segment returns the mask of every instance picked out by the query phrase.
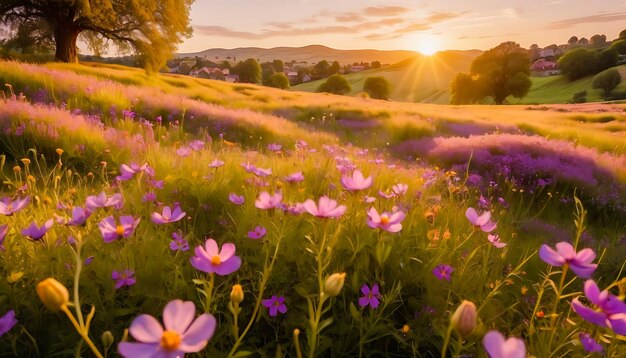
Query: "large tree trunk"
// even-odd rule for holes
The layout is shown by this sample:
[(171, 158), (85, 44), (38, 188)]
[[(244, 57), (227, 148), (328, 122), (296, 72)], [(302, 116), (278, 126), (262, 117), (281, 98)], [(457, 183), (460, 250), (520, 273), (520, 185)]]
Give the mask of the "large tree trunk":
[(79, 32), (72, 26), (65, 26), (61, 24), (57, 26), (54, 32), (55, 42), (56, 46), (55, 59), (57, 61), (69, 63), (77, 63), (78, 61), (76, 42)]

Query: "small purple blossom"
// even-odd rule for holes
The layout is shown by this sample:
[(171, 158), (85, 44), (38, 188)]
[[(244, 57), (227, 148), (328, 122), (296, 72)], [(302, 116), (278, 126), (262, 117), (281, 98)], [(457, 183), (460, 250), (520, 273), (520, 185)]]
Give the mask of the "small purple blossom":
[(365, 178), (363, 174), (360, 170), (357, 169), (353, 171), (352, 176), (346, 175), (342, 175), (341, 180), (340, 180), (343, 187), (347, 190), (352, 191), (356, 191), (363, 190), (369, 188), (373, 184), (373, 180), (372, 176)]
[(386, 212), (379, 214), (375, 208), (371, 207), (367, 213), (367, 225), (371, 228), (377, 228), (392, 233), (396, 233), (402, 230), (402, 225), (401, 223), (404, 219), (406, 215), (403, 211), (396, 211), (392, 213)]
[(524, 342), (521, 338), (511, 337), (507, 339), (498, 331), (492, 330), (485, 335), (482, 342), (485, 350), (488, 354), (490, 358), (526, 358), (526, 347)]
[(38, 240), (42, 238), (46, 233), (53, 225), (53, 219), (49, 219), (39, 228), (34, 220), (30, 226), (25, 229), (21, 231), (22, 234), (29, 237), (32, 240)]
[(273, 209), (280, 205), (283, 197), (280, 191), (276, 192), (272, 195), (265, 191), (260, 193), (259, 198), (255, 202), (255, 207), (259, 209)]
[(233, 204), (237, 205), (241, 205), (244, 203), (245, 199), (243, 195), (241, 196), (238, 195), (234, 193), (230, 193), (229, 195), (229, 199)]
[(230, 274), (238, 270), (241, 265), (241, 257), (235, 256), (236, 246), (232, 243), (224, 243), (220, 251), (216, 241), (212, 239), (207, 239), (204, 246), (197, 246), (195, 249), (195, 255), (189, 259), (193, 267), (201, 271), (208, 273), (215, 273), (218, 275), (222, 276)]
[(179, 205), (175, 205), (173, 210), (168, 206), (163, 207), (162, 213), (154, 212), (151, 215), (151, 219), (154, 223), (159, 224), (164, 224), (171, 223), (179, 221), (186, 216), (186, 212), (182, 211)]
[(407, 184), (399, 183), (397, 184), (392, 186), (392, 190), (395, 195), (400, 196), (404, 195), (408, 190), (408, 186)]
[(288, 311), (285, 302), (285, 298), (282, 296), (278, 297), (274, 294), (271, 298), (267, 299), (263, 299), (262, 302), (263, 306), (269, 309), (269, 316), (273, 317), (277, 316), (278, 312), (284, 314)]
[(86, 199), (86, 203), (85, 205), (88, 210), (93, 211), (98, 208), (109, 207), (113, 207), (118, 210), (122, 208), (124, 204), (124, 199), (121, 193), (117, 193), (112, 195), (112, 196), (108, 198), (105, 192), (101, 192), (98, 196), (88, 196)]
[(396, 196), (396, 194), (392, 192), (391, 193), (387, 193), (381, 190), (378, 191), (379, 196), (386, 199), (390, 199)]
[(124, 216), (119, 216), (119, 224), (116, 224), (114, 217), (112, 216), (105, 217), (98, 225), (100, 231), (102, 235), (103, 239), (105, 243), (110, 243), (121, 238), (127, 238), (131, 236), (136, 228), (140, 221), (140, 218), (135, 219), (129, 215)]
[(601, 353), (604, 351), (603, 347), (594, 339), (593, 339), (589, 333), (581, 332), (580, 331), (579, 336), (580, 341), (583, 346), (583, 347), (587, 352), (592, 353), (596, 352)]
[(360, 290), (364, 296), (359, 298), (359, 305), (364, 308), (369, 305), (372, 309), (376, 309), (380, 303), (381, 295), (379, 291), (379, 287), (377, 283), (372, 285), (371, 289), (367, 284), (363, 284)]
[(265, 236), (267, 232), (266, 228), (265, 228), (261, 226), (256, 226), (254, 230), (248, 232), (248, 238), (253, 239), (260, 239), (264, 237), (266, 237)]
[(267, 148), (270, 151), (277, 152), (281, 151), (283, 145), (275, 143), (272, 143), (268, 145)]
[(126, 269), (121, 272), (115, 271), (112, 272), (112, 278), (115, 282), (115, 289), (119, 289), (125, 286), (131, 286), (135, 284), (136, 280), (134, 277), (135, 272), (128, 269)]
[(454, 268), (448, 265), (444, 264), (438, 264), (432, 271), (433, 274), (440, 280), (444, 279), (448, 281), (452, 280), (451, 279), (451, 275), (454, 270)]
[(291, 174), (285, 177), (284, 176), (284, 181), (290, 183), (297, 183), (303, 181), (305, 178), (302, 172), (299, 171)]
[(575, 248), (569, 243), (564, 241), (556, 244), (556, 251), (544, 244), (541, 247), (539, 251), (539, 257), (545, 262), (554, 266), (561, 266), (564, 264), (568, 264), (572, 271), (580, 278), (590, 278), (597, 267), (597, 264), (592, 264), (592, 263), (596, 256), (595, 252), (590, 248), (586, 248), (576, 253)]
[(572, 300), (571, 306), (573, 311), (575, 312), (585, 320), (599, 326), (612, 329), (616, 333), (622, 335), (626, 335), (626, 304), (618, 297), (612, 294), (607, 290), (601, 291), (595, 282), (590, 279), (585, 282), (583, 291), (588, 301), (595, 306), (594, 308), (588, 307), (581, 303), (578, 297)]
[[(116, 180), (121, 181), (125, 181), (129, 180), (136, 174), (147, 170), (149, 167), (148, 163), (143, 164), (141, 166), (135, 163), (128, 164), (120, 164), (120, 175), (116, 177)], [(153, 176), (149, 172), (148, 175)]]
[(194, 149), (192, 150), (197, 151), (199, 152), (203, 150), (205, 146), (205, 142), (200, 140), (194, 140), (189, 143), (189, 148)]
[(175, 151), (178, 156), (185, 157), (189, 156), (191, 153), (191, 149), (188, 147), (181, 147)]
[(9, 331), (16, 325), (18, 321), (15, 317), (15, 311), (13, 310), (9, 310), (9, 311), (5, 313), (1, 318), (0, 316), (0, 337), (1, 337)]
[(272, 169), (270, 168), (254, 168), (253, 173), (254, 174), (257, 176), (262, 177), (266, 177), (272, 174)]
[(506, 246), (507, 244), (501, 241), (500, 236), (495, 234), (489, 234), (488, 236), (488, 240), (494, 247), (498, 248), (502, 248)]
[(70, 226), (83, 226), (92, 213), (89, 209), (85, 209), (79, 206), (75, 206), (72, 210), (72, 216), (70, 220), (66, 222), (65, 221), (65, 225)]
[(0, 200), (0, 214), (8, 216), (12, 215), (17, 212), (18, 212), (24, 208), (29, 204), (30, 200), (30, 196), (26, 196), (25, 198), (12, 200), (8, 197), (5, 197)]
[(309, 199), (304, 202), (303, 205), (305, 209), (308, 213), (317, 217), (329, 218), (332, 217), (338, 217), (343, 215), (347, 209), (347, 207), (343, 205), (338, 205), (337, 201), (325, 196), (320, 197), (317, 205), (313, 200)]
[(483, 231), (488, 233), (496, 229), (497, 225), (491, 221), (491, 211), (486, 211), (479, 216), (475, 209), (471, 207), (467, 209), (465, 214), (467, 218), (473, 226)]
[(150, 192), (145, 193), (142, 198), (142, 202), (154, 202), (157, 200), (157, 196), (155, 192), (150, 191)]
[(222, 166), (226, 163), (225, 162), (217, 159), (214, 159), (209, 165), (210, 168), (217, 168)]
[(184, 252), (189, 250), (190, 248), (189, 244), (188, 244), (187, 240), (183, 239), (182, 232), (178, 231), (172, 233), (172, 238), (173, 238), (169, 245), (171, 250), (174, 251), (180, 251)]
[(366, 203), (372, 203), (376, 201), (376, 198), (375, 197), (371, 197), (366, 195), (363, 200)]

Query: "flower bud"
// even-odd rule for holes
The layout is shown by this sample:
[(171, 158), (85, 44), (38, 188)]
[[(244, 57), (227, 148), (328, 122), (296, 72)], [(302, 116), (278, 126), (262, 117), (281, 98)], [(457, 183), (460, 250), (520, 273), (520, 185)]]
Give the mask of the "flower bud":
[(101, 340), (103, 345), (107, 350), (113, 345), (114, 341), (115, 340), (113, 334), (108, 330), (102, 333)]
[(339, 295), (344, 285), (345, 278), (347, 273), (343, 273), (337, 273), (333, 274), (327, 278), (325, 282), (324, 291), (327, 295), (332, 297)]
[(462, 338), (469, 336), (475, 328), (477, 324), (477, 312), (475, 304), (467, 300), (463, 300), (456, 310), (451, 318), (451, 324), (452, 326)]
[(232, 288), (230, 296), (231, 301), (238, 304), (242, 302), (244, 298), (244, 293), (240, 284), (234, 284)]
[(66, 287), (62, 284), (53, 278), (47, 278), (37, 284), (36, 289), (38, 295), (43, 304), (50, 310), (54, 312), (58, 311), (58, 310), (69, 302), (69, 293)]

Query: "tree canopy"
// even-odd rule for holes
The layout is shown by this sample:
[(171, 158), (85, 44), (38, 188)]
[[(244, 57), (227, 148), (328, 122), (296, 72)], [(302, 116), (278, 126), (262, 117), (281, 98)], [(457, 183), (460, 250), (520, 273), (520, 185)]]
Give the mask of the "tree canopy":
[(480, 81), (484, 96), (491, 96), (496, 104), (502, 104), (506, 97), (512, 95), (518, 98), (523, 98), (528, 92), (531, 86), (530, 73), (530, 59), (527, 51), (514, 42), (505, 42), (479, 55), (471, 64), (471, 75)]
[(146, 0), (142, 1), (128, 0), (76, 0), (70, 1), (48, 0), (1, 0), (0, 5), (0, 23), (17, 29), (21, 24), (36, 21), (42, 21), (55, 44), (55, 60), (63, 62), (78, 62), (76, 42), (80, 35), (94, 53), (99, 54), (111, 44), (121, 52), (134, 51), (148, 71), (158, 71), (175, 50), (183, 37), (191, 35), (192, 29), (189, 23), (189, 12), (193, 0)]
[(593, 89), (599, 89), (603, 90), (604, 96), (605, 99), (609, 98), (611, 93), (621, 82), (622, 78), (618, 70), (613, 68), (600, 73), (593, 78), (592, 85)]
[(577, 48), (566, 53), (559, 59), (558, 64), (562, 74), (570, 80), (576, 80), (588, 76), (593, 75), (606, 69), (617, 65), (618, 59), (618, 51), (614, 48), (609, 48), (599, 51), (591, 49)]
[(388, 80), (384, 77), (380, 76), (374, 77), (368, 77), (365, 81), (363, 87), (363, 91), (369, 94), (370, 97), (376, 99), (388, 99), (390, 92), (390, 84)]
[(290, 87), (290, 83), (288, 77), (282, 72), (278, 72), (273, 74), (269, 77), (269, 81), (268, 86), (282, 89), (286, 89)]
[(344, 76), (339, 74), (335, 74), (327, 78), (327, 80), (318, 87), (317, 92), (325, 92), (342, 95), (346, 94), (352, 90), (351, 86)]
[(238, 63), (233, 69), (233, 73), (239, 75), (239, 82), (250, 83), (257, 83), (261, 81), (261, 76), (262, 72), (260, 64), (256, 60), (252, 58), (248, 58), (247, 60)]

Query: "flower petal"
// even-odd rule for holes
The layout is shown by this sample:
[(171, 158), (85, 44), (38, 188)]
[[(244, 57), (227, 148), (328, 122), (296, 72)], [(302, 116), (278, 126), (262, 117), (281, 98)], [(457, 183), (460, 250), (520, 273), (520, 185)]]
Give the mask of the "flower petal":
[(556, 266), (560, 266), (565, 263), (565, 259), (559, 254), (547, 245), (543, 244), (540, 248), (539, 253), (539, 257), (545, 262), (551, 265)]
[(187, 329), (193, 321), (196, 311), (194, 303), (190, 301), (184, 301), (177, 299), (169, 302), (165, 307), (163, 313), (163, 322), (166, 330), (172, 330), (177, 332), (182, 335)]
[(226, 261), (232, 257), (235, 253), (236, 249), (236, 246), (232, 243), (226, 243), (222, 245), (221, 251), (219, 254), (220, 259), (222, 262)]
[(485, 350), (489, 355), (489, 356), (493, 358), (497, 358), (506, 357), (503, 353), (503, 346), (505, 343), (505, 338), (499, 331), (493, 330), (487, 333), (484, 337), (482, 342)]
[(216, 320), (211, 314), (206, 313), (201, 315), (192, 323), (182, 337), (182, 344), (180, 348), (186, 352), (197, 352), (203, 349), (214, 334), (217, 325)]
[(576, 256), (576, 252), (572, 245), (569, 243), (564, 241), (556, 244), (556, 252), (565, 258), (566, 261), (573, 260)]
[(476, 222), (478, 218), (478, 215), (474, 208), (471, 208), (471, 207), (467, 209), (465, 215), (472, 225), (476, 225)]
[(130, 326), (129, 330), (131, 334), (135, 339), (144, 343), (157, 343), (161, 340), (163, 333), (163, 329), (157, 319), (151, 316), (146, 314), (142, 314), (134, 319)]
[(118, 353), (127, 358), (152, 358), (156, 357), (160, 349), (159, 343), (139, 343), (121, 342), (118, 346)]

